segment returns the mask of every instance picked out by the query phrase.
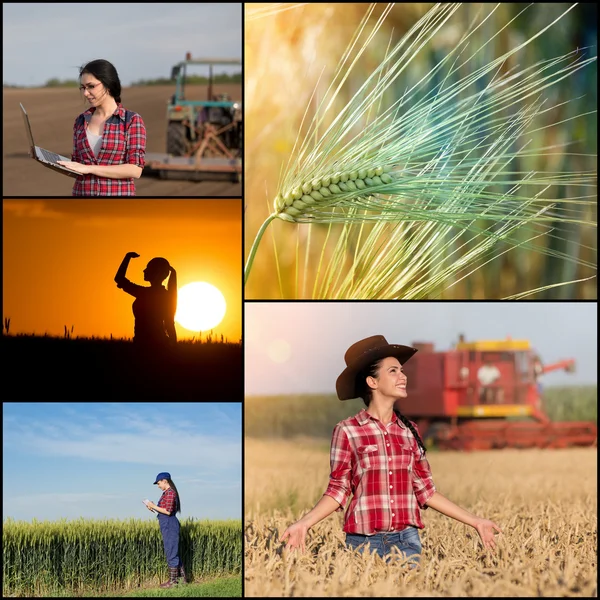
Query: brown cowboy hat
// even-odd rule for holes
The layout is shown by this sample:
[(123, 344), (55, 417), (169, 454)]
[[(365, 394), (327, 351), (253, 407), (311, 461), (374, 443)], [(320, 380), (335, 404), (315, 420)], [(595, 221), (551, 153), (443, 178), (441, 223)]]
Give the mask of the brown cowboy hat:
[(336, 384), (337, 395), (340, 400), (346, 400), (356, 398), (356, 377), (359, 372), (373, 362), (381, 358), (394, 357), (398, 359), (401, 365), (408, 361), (417, 351), (417, 349), (403, 345), (389, 344), (383, 335), (376, 335), (361, 340), (352, 345), (346, 352), (344, 358), (347, 366), (337, 379)]

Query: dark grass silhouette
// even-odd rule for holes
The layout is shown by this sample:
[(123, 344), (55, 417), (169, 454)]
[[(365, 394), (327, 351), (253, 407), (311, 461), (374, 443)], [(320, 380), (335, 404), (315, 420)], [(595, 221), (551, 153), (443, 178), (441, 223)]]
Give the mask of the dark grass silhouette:
[(3, 335), (3, 369), (5, 376), (5, 398), (9, 400), (67, 399), (72, 400), (154, 400), (241, 401), (243, 396), (243, 367), (242, 344), (208, 339), (204, 341), (182, 341), (161, 353), (141, 349), (128, 340), (101, 338), (82, 338), (27, 335)]

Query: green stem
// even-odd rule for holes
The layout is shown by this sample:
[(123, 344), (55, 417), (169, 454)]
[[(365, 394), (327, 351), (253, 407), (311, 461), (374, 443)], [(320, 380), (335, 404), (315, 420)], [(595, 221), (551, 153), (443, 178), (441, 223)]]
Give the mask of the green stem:
[(257, 249), (261, 239), (267, 227), (271, 221), (278, 216), (275, 214), (271, 214), (264, 222), (261, 226), (255, 238), (250, 251), (246, 264), (244, 271), (244, 284), (246, 284), (250, 271), (252, 267)]

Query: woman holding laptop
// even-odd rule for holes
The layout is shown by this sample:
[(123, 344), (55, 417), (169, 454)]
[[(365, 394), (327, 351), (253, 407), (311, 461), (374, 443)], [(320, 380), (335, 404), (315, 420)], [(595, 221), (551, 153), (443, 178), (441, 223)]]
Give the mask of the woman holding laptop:
[(73, 138), (73, 151), (71, 161), (57, 161), (63, 165), (79, 173), (73, 188), (72, 196), (135, 196), (134, 180), (141, 176), (145, 162), (146, 130), (141, 116), (133, 111), (126, 110), (121, 103), (121, 84), (115, 67), (108, 61), (100, 59), (90, 62), (80, 69), (80, 89), (91, 107), (75, 119)]

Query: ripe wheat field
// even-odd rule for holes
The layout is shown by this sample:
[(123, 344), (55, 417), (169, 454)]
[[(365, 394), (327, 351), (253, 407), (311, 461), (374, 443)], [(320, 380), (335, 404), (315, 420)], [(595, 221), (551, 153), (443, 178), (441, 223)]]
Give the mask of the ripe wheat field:
[(498, 538), (498, 552), (494, 555), (482, 551), (476, 530), (429, 509), (423, 512), (425, 529), (420, 531), (423, 548), (420, 568), (411, 570), (398, 561), (386, 564), (377, 555), (361, 556), (345, 549), (342, 513), (335, 513), (319, 523), (308, 533), (306, 554), (288, 552), (278, 540), (287, 526), (314, 506), (327, 486), (329, 473), (328, 442), (303, 438), (292, 440), (260, 440), (247, 437), (245, 443), (245, 596), (268, 596), (375, 597), (390, 596), (435, 597), (562, 596), (597, 597), (597, 449), (533, 450), (503, 450), (472, 453), (448, 452), (429, 452), (429, 459), (438, 491), (469, 511), (494, 520), (505, 532)]

